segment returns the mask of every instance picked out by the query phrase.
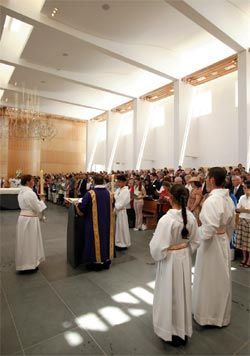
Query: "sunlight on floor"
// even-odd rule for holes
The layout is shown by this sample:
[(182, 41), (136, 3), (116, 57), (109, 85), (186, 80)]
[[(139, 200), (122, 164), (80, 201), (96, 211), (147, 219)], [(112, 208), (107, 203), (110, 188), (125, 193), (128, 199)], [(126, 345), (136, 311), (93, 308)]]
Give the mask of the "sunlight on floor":
[(128, 307), (128, 311), (132, 316), (137, 317), (141, 316), (147, 313), (147, 311), (143, 309), (129, 308)]
[(81, 328), (88, 329), (86, 330), (103, 331), (107, 331), (109, 330), (108, 326), (95, 314), (93, 313), (89, 313), (85, 315), (79, 317), (75, 320), (77, 325)]
[(79, 345), (83, 343), (84, 342), (83, 338), (78, 332), (72, 331), (68, 331), (64, 333), (64, 336), (69, 345), (74, 347)]
[(135, 287), (137, 288), (133, 288), (129, 291), (146, 303), (150, 305), (153, 305), (153, 294), (151, 293), (145, 289), (141, 287)]
[(117, 294), (113, 296), (112, 297), (113, 300), (119, 303), (123, 303), (136, 304), (140, 303), (139, 300), (134, 297), (130, 294), (126, 292), (122, 292), (122, 293)]
[(98, 310), (98, 313), (112, 326), (122, 324), (131, 320), (131, 318), (123, 311), (120, 308), (111, 306), (107, 306)]
[(153, 289), (155, 289), (155, 281), (150, 281), (152, 282), (147, 283), (147, 287), (148, 286)]

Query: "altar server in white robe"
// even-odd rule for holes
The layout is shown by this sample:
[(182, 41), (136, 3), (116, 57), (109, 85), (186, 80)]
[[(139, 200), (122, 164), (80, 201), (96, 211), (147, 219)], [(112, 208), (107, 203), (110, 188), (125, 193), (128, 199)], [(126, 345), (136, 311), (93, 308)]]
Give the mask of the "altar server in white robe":
[(197, 254), (195, 268), (193, 291), (193, 307), (194, 319), (201, 325), (213, 325), (221, 327), (230, 324), (232, 298), (231, 289), (231, 266), (230, 243), (230, 238), (233, 234), (235, 215), (235, 207), (227, 189), (222, 189), (225, 181), (226, 173), (225, 168), (214, 167), (209, 170), (206, 180), (206, 187), (210, 194), (203, 204), (200, 216), (202, 225), (199, 230), (201, 239), (201, 244)]
[(186, 343), (187, 337), (191, 337), (192, 333), (192, 308), (191, 285), (191, 270), (192, 266), (191, 255), (196, 250), (199, 245), (199, 238), (197, 221), (191, 212), (186, 209), (189, 192), (183, 185), (175, 184), (170, 191), (170, 198), (172, 207), (159, 221), (153, 237), (150, 243), (150, 251), (153, 258), (157, 263), (156, 277), (153, 306), (153, 324), (155, 333), (162, 339), (171, 343), (175, 346)]
[(115, 245), (117, 249), (127, 249), (131, 244), (128, 220), (126, 209), (127, 206), (130, 202), (130, 192), (126, 184), (127, 181), (125, 175), (121, 175), (117, 177), (117, 182), (118, 188), (115, 193), (115, 206), (116, 220), (115, 241)]
[(44, 202), (39, 200), (33, 190), (34, 180), (31, 175), (24, 175), (21, 180), (21, 189), (18, 195), (18, 200), (21, 211), (18, 219), (17, 228), (16, 253), (15, 259), (17, 271), (35, 271), (40, 263), (45, 260), (45, 257), (41, 232), (39, 216), (41, 219), (41, 214), (46, 208)]

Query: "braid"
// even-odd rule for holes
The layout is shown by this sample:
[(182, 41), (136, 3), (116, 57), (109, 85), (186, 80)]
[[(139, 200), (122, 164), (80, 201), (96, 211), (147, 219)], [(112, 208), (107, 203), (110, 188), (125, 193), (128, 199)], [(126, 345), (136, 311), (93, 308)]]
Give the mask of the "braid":
[(184, 226), (181, 232), (182, 237), (186, 240), (189, 234), (189, 232), (187, 228), (186, 227), (187, 223), (187, 219), (186, 204), (186, 200), (184, 196), (182, 195), (180, 198), (181, 205), (182, 209), (182, 214), (183, 222)]

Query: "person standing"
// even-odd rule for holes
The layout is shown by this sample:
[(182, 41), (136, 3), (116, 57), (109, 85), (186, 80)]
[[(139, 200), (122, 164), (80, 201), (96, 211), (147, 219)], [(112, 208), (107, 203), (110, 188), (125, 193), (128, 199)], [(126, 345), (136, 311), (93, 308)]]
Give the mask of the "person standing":
[(241, 267), (250, 268), (250, 179), (244, 183), (244, 192), (245, 194), (240, 197), (237, 207), (236, 211), (239, 215), (239, 222), (237, 226), (236, 233), (236, 247), (242, 250), (243, 254), (243, 258), (240, 264)]
[(85, 264), (88, 269), (99, 271), (103, 269), (109, 269), (112, 260), (114, 256), (114, 228), (113, 203), (113, 195), (106, 188), (104, 184), (104, 178), (100, 175), (96, 175), (94, 178), (94, 189), (86, 192), (79, 205), (75, 204), (76, 210), (79, 215), (84, 217), (84, 221), (83, 242), (82, 251), (79, 252), (80, 263)]
[(119, 250), (127, 249), (131, 244), (128, 221), (126, 210), (127, 205), (130, 203), (130, 192), (126, 184), (127, 181), (125, 175), (119, 175), (117, 178), (117, 184), (119, 188), (115, 192), (115, 206), (116, 220), (115, 243), (116, 249)]
[(232, 199), (230, 198), (228, 190), (223, 188), (226, 176), (226, 169), (219, 167), (214, 167), (209, 170), (206, 180), (206, 186), (209, 192), (209, 195), (203, 204), (200, 216), (201, 226), (199, 230), (201, 239), (200, 247), (197, 252), (195, 267), (193, 290), (193, 312), (195, 321), (201, 325), (212, 325), (221, 327), (230, 324), (232, 298), (231, 287), (231, 267), (230, 244), (230, 238), (233, 233), (235, 217), (235, 208)]
[(191, 269), (192, 265), (191, 256), (199, 245), (199, 239), (198, 228), (196, 220), (192, 213), (186, 209), (189, 192), (183, 185), (175, 184), (170, 191), (170, 196), (172, 207), (159, 221), (153, 237), (150, 243), (150, 251), (153, 258), (157, 263), (156, 278), (153, 306), (153, 323), (155, 332), (162, 340), (171, 342), (175, 347), (185, 343), (192, 334), (192, 316), (191, 307), (192, 303), (191, 292)]
[(136, 177), (134, 181), (134, 207), (136, 220), (135, 221), (135, 226), (134, 231), (142, 230), (143, 217), (143, 213), (142, 213), (144, 202), (144, 198), (146, 195), (146, 191), (140, 179), (140, 177)]
[(45, 260), (44, 250), (40, 225), (39, 216), (46, 208), (46, 206), (44, 202), (38, 199), (36, 194), (33, 190), (34, 182), (34, 178), (30, 175), (23, 175), (21, 179), (21, 188), (18, 197), (18, 201), (21, 211), (18, 219), (17, 228), (17, 236), (16, 245), (15, 262), (17, 271), (35, 271), (41, 262)]

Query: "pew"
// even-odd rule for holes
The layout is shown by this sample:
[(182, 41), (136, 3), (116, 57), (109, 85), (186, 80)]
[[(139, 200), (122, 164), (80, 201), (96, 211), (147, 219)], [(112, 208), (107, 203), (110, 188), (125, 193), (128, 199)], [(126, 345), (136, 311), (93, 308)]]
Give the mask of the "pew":
[(158, 214), (158, 202), (154, 200), (149, 200), (146, 198), (144, 199), (143, 212), (143, 222), (147, 227), (149, 229), (153, 229), (155, 228), (157, 224)]

